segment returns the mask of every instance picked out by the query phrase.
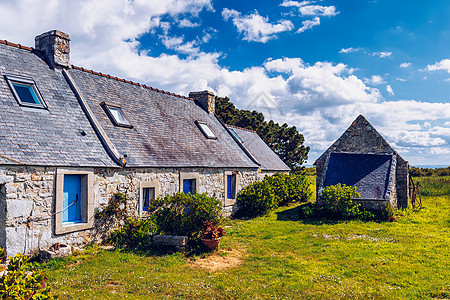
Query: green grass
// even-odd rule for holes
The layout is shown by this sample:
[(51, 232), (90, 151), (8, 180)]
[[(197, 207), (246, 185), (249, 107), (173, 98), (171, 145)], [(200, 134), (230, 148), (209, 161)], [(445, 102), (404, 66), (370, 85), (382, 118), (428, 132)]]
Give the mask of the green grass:
[[(62, 299), (377, 299), (450, 299), (450, 194), (439, 196), (423, 196), (423, 208), (420, 212), (402, 211), (396, 222), (387, 223), (351, 221), (334, 223), (330, 222), (305, 223), (296, 221), (297, 207), (281, 208), (268, 216), (247, 221), (233, 220), (227, 222), (227, 234), (222, 240), (222, 249), (234, 249), (242, 253), (242, 263), (234, 267), (213, 272), (193, 266), (192, 259), (180, 254), (144, 256), (126, 252), (101, 250), (95, 247), (73, 257), (64, 260), (60, 259), (41, 265), (47, 272), (53, 292)], [(219, 258), (226, 261), (228, 253), (223, 251), (218, 255), (207, 255), (207, 258)], [(204, 262), (203, 256), (196, 256), (196, 262)]]
[(424, 196), (433, 196), (450, 195), (450, 176), (436, 176), (434, 177), (425, 177), (413, 178), (415, 184), (419, 183), (420, 187), (421, 195)]

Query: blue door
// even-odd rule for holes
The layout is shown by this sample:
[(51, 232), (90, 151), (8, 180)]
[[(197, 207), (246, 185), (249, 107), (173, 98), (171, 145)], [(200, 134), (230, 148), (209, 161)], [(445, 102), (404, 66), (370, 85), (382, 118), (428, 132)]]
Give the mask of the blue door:
[(64, 175), (63, 196), (63, 203), (62, 222), (82, 222), (81, 215), (81, 175), (73, 174), (68, 174)]

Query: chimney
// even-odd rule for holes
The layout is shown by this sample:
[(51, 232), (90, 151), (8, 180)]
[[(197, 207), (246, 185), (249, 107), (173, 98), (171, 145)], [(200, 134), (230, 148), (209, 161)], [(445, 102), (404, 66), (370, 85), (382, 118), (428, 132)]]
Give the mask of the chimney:
[(35, 48), (43, 52), (48, 60), (52, 68), (61, 67), (69, 67), (70, 39), (69, 35), (63, 32), (57, 30), (53, 30), (35, 37)]
[(210, 114), (214, 114), (215, 112), (215, 97), (214, 93), (206, 90), (205, 91), (195, 92), (191, 92), (189, 93), (189, 97), (194, 99), (199, 102), (204, 109)]

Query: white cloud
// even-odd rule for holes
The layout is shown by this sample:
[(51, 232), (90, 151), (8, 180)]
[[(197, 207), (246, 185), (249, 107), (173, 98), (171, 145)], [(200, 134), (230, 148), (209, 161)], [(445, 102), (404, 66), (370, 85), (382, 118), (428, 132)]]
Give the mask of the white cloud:
[(301, 33), (309, 29), (310, 29), (315, 26), (320, 25), (320, 18), (318, 17), (316, 17), (312, 20), (306, 20), (302, 22), (302, 24), (303, 26), (298, 29), (297, 32), (297, 33)]
[(390, 52), (376, 51), (378, 52), (374, 52), (369, 55), (375, 56), (379, 56), (377, 57), (383, 58), (390, 57), (392, 54), (392, 52)]
[(407, 62), (403, 62), (405, 63), (401, 63), (400, 66), (402, 68), (407, 68), (411, 66), (411, 63)]
[(407, 80), (402, 78), (398, 78), (400, 77), (396, 78), (396, 80), (402, 82), (406, 82)]
[(191, 28), (200, 26), (200, 23), (195, 23), (188, 19), (181, 19), (183, 20), (179, 20), (178, 25), (178, 26), (182, 28), (186, 27)]
[(184, 37), (179, 37), (161, 36), (162, 43), (166, 46), (167, 49), (175, 50), (176, 51), (183, 54), (197, 55), (201, 52), (198, 46), (197, 47), (197, 42), (195, 41), (184, 42)]
[(443, 70), (447, 71), (447, 73), (450, 73), (450, 59), (442, 59), (441, 61), (437, 62), (436, 63), (432, 65), (428, 65), (427, 68), (428, 71), (432, 71)]
[(268, 18), (263, 16), (259, 15), (257, 11), (248, 15), (243, 16), (240, 12), (232, 9), (224, 8), (222, 12), (222, 16), (226, 22), (230, 18), (235, 26), (240, 34), (241, 32), (244, 36), (243, 40), (259, 42), (265, 43), (271, 39), (276, 38), (275, 34), (283, 32), (292, 30), (294, 26), (292, 22), (288, 20), (282, 20), (275, 24), (269, 23)]
[(360, 50), (360, 48), (356, 48), (350, 47), (348, 48), (343, 48), (338, 52), (341, 53), (351, 53), (356, 52)]
[(279, 6), (290, 7), (297, 7), (299, 11), (301, 16), (334, 16), (340, 13), (336, 11), (336, 6), (327, 6), (313, 5), (309, 5), (317, 1), (304, 1), (300, 2), (294, 1), (285, 1)]
[(386, 91), (392, 96), (394, 96), (394, 92), (391, 86), (392, 85), (387, 85), (386, 87)]
[(382, 77), (378, 75), (374, 75), (370, 78), (365, 78), (364, 81), (367, 84), (378, 85), (386, 83)]

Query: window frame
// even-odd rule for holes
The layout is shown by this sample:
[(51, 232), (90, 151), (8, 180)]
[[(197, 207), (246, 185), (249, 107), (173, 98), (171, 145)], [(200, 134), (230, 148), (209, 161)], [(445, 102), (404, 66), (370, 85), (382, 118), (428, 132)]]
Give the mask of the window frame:
[[(124, 113), (122, 109), (121, 105), (119, 105), (103, 101), (100, 104), (108, 116), (111, 121), (115, 126), (129, 128), (133, 128), (133, 126), (129, 120)], [(116, 119), (112, 112), (111, 113), (111, 109), (117, 109), (127, 123), (123, 123)]]
[(159, 197), (159, 181), (155, 180), (151, 180), (153, 181), (144, 181), (140, 182), (139, 187), (139, 201), (138, 206), (139, 204), (138, 211), (140, 216), (141, 216), (147, 213), (147, 211), (143, 210), (144, 198), (144, 189), (147, 188), (154, 188), (154, 197), (155, 199)]
[(182, 172), (181, 174), (180, 172), (179, 191), (179, 192), (183, 193), (183, 184), (184, 180), (195, 180), (195, 193), (198, 193), (199, 189), (199, 173), (195, 172)]
[[(236, 202), (238, 192), (238, 188), (240, 183), (240, 175), (238, 171), (225, 171), (224, 174), (224, 206), (230, 206), (235, 204)], [(228, 176), (235, 176), (234, 188), (234, 192), (232, 188), (232, 198), (228, 198)]]
[[(13, 75), (3, 75), (14, 97), (20, 106), (36, 108), (42, 109), (46, 109), (48, 108), (37, 86), (35, 81), (31, 78)], [(20, 97), (15, 88), (14, 83), (25, 85), (30, 87), (40, 104), (27, 102), (22, 101)]]
[[(56, 182), (55, 217), (55, 234), (57, 235), (80, 231), (93, 228), (94, 222), (94, 171), (79, 170), (57, 169), (56, 174)], [(81, 209), (81, 222), (63, 222), (62, 218), (63, 202), (64, 180), (64, 175), (72, 175), (70, 174), (81, 175), (81, 193), (80, 197)]]
[[(209, 125), (205, 122), (196, 120), (195, 123), (200, 130), (207, 139), (217, 140), (217, 136), (216, 135), (211, 129)], [(213, 135), (212, 136), (208, 134), (202, 126), (206, 126)]]
[(242, 144), (245, 142), (242, 139), (233, 128), (228, 128), (228, 129), (235, 138)]

